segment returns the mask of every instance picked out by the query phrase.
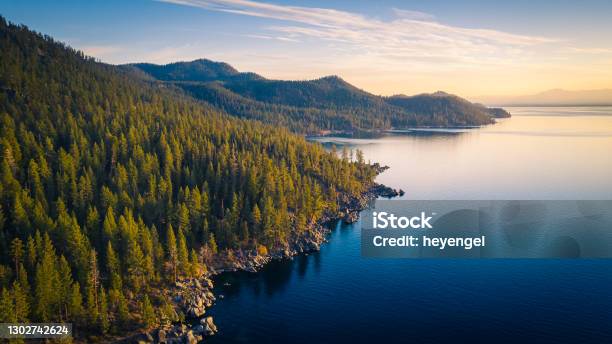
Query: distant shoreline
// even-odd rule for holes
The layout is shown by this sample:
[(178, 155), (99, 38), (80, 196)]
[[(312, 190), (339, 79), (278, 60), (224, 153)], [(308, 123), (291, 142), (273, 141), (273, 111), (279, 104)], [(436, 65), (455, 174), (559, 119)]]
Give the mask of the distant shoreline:
[(529, 103), (523, 104), (514, 104), (494, 105), (487, 105), (487, 106), (510, 107), (605, 107), (612, 106), (612, 101), (611, 103), (593, 104), (536, 104), (527, 104)]
[(372, 130), (350, 131), (342, 131), (338, 130), (336, 131), (322, 132), (318, 134), (310, 135), (306, 135), (305, 138), (310, 141), (320, 138), (336, 137), (353, 138), (378, 138), (386, 135), (395, 134), (406, 134), (410, 133), (415, 134), (429, 132), (448, 130), (463, 130), (478, 129), (490, 125), (495, 125), (495, 123), (490, 124), (470, 126), (469, 125), (463, 126), (424, 126), (404, 128), (378, 129)]

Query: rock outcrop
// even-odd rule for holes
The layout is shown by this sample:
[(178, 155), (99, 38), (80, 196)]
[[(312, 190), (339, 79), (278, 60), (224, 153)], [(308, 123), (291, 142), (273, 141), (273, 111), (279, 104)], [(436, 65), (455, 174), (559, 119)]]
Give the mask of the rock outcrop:
[(128, 343), (151, 344), (196, 344), (204, 340), (205, 337), (213, 335), (218, 332), (217, 326), (215, 325), (211, 316), (203, 317), (207, 309), (213, 305), (216, 299), (212, 292), (213, 283), (209, 275), (200, 278), (186, 279), (177, 281), (174, 287), (169, 292), (174, 304), (176, 311), (183, 314), (188, 323), (180, 323), (163, 325), (154, 330), (136, 335), (124, 342)]

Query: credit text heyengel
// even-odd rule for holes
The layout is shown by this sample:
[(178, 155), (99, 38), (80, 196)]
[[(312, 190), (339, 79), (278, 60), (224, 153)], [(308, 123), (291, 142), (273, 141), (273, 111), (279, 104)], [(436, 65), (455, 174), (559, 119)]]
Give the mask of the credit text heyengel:
[[(486, 244), (486, 236), (472, 237), (431, 237), (428, 235), (403, 235), (399, 236), (395, 235), (391, 236), (375, 235), (372, 239), (372, 244), (376, 247), (436, 247), (443, 250), (449, 247), (462, 247), (467, 250), (477, 247), (484, 247)], [(419, 229), (426, 230), (433, 229), (432, 220), (436, 213), (427, 214), (423, 212), (416, 216), (398, 216), (392, 213), (382, 211), (372, 213), (372, 229)]]

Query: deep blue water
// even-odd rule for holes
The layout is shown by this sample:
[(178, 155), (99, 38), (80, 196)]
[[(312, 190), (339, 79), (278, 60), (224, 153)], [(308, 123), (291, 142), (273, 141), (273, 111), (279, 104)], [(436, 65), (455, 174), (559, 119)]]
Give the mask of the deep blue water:
[(472, 342), (612, 343), (612, 263), (607, 260), (428, 260), (374, 259), (360, 258), (360, 231), (350, 226), (339, 225), (319, 252), (292, 260), (273, 263), (259, 273), (235, 273), (222, 275), (217, 280), (217, 293), (225, 295), (211, 311), (221, 331), (215, 342), (232, 343), (351, 343), (368, 341), (429, 343)]
[[(352, 225), (338, 224), (321, 251), (290, 260), (271, 263), (258, 273), (227, 273), (216, 277), (216, 293), (224, 297), (210, 310), (221, 332), (209, 342), (218, 343), (482, 343), (612, 343), (612, 260), (538, 260), (382, 259), (362, 258), (360, 251), (360, 221)], [(366, 158), (390, 165), (391, 169), (378, 178), (384, 183), (407, 191), (405, 198), (422, 199), (556, 199), (612, 199), (612, 116), (593, 117), (549, 116), (550, 126), (533, 128), (542, 115), (530, 115), (529, 109), (521, 109), (525, 115), (488, 128), (450, 136), (404, 136), (387, 139), (344, 142), (364, 150)], [(472, 166), (460, 165), (467, 159)], [(569, 126), (568, 117), (575, 122)], [(571, 135), (573, 130), (582, 134)]]

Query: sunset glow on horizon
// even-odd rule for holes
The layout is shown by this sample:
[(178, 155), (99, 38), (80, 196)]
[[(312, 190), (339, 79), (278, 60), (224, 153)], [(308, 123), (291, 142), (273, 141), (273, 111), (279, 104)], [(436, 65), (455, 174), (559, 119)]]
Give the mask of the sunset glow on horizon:
[[(104, 62), (116, 64), (139, 62), (166, 63), (204, 58), (226, 62), (240, 70), (254, 72), (267, 78), (301, 80), (335, 74), (356, 86), (379, 95), (414, 94), (441, 90), (467, 97), (498, 95), (510, 96), (536, 93), (550, 89), (585, 90), (612, 88), (612, 24), (605, 21), (612, 5), (601, 1), (589, 1), (573, 4), (551, 2), (501, 4), (476, 1), (459, 2), (445, 1), (409, 1), (360, 2), (322, 1), (306, 6), (293, 1), (264, 2), (245, 0), (173, 0), (122, 2), (112, 1), (91, 12), (87, 4), (76, 2), (33, 4), (9, 0), (0, 6), (1, 13), (15, 23), (26, 23), (34, 30), (46, 32)], [(43, 6), (47, 11), (29, 11), (31, 6)]]

